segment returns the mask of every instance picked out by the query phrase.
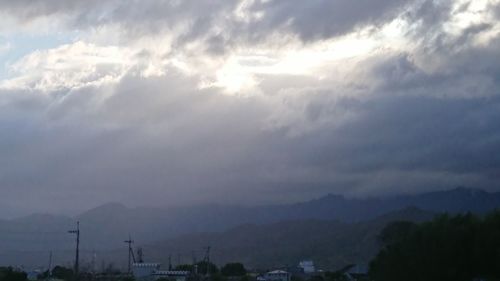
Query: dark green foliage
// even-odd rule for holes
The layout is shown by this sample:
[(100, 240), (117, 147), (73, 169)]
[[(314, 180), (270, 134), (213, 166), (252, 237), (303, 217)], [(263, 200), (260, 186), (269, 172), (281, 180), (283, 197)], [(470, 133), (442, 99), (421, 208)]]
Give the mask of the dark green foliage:
[(316, 275), (311, 277), (310, 277), (309, 281), (325, 281), (325, 280), (322, 276)]
[(52, 277), (59, 279), (68, 280), (72, 280), (74, 274), (72, 269), (60, 266), (55, 266), (52, 270)]
[(203, 276), (196, 275), (192, 274), (193, 275), (188, 275), (186, 279), (188, 281), (201, 281), (203, 278)]
[(500, 271), (499, 267), (500, 261), (500, 212), (495, 212), (482, 219), (470, 214), (453, 216), (443, 215), (429, 222), (418, 225), (400, 222), (388, 225), (382, 232), (380, 237), (384, 246), (370, 266), (370, 274), (374, 281), (391, 281), (395, 280), (416, 281), (436, 280), (445, 281), (470, 281), (477, 277), (496, 279), (500, 277)]
[(250, 281), (251, 279), (250, 280), (249, 276), (245, 275), (241, 277), (240, 281)]
[(393, 244), (399, 241), (398, 240), (403, 238), (410, 234), (417, 226), (415, 223), (407, 221), (395, 221), (386, 226), (382, 231), (378, 239), (385, 245)]
[(122, 281), (135, 281), (135, 278), (131, 276), (127, 277), (125, 277), (120, 280)]
[(349, 280), (345, 274), (341, 271), (338, 271), (334, 272), (326, 272), (325, 274), (325, 278), (323, 278), (327, 281), (349, 281)]
[(23, 281), (27, 280), (27, 276), (26, 273), (19, 271), (14, 270), (12, 267), (8, 267), (4, 268), (0, 268), (0, 281)]
[(227, 279), (227, 278), (219, 273), (214, 273), (216, 274), (211, 274), (209, 280), (210, 281), (226, 281)]
[(246, 271), (247, 272), (243, 264), (241, 263), (228, 263), (221, 268), (221, 271), (222, 275), (227, 276), (242, 276), (246, 275)]
[(291, 276), (291, 281), (304, 281), (301, 277), (294, 275)]

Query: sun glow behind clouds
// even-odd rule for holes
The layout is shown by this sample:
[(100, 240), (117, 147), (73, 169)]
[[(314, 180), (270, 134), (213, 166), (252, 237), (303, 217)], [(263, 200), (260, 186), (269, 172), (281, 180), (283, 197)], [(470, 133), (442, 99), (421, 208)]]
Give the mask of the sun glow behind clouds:
[[(351, 189), (374, 194), (381, 190), (394, 190), (412, 180), (415, 190), (422, 186), (443, 186), (442, 181), (486, 186), (493, 182), (489, 166), (492, 151), (497, 151), (498, 124), (499, 23), (500, 7), (491, 7), (498, 0), (409, 0), (378, 0), (360, 1), (338, 0), (228, 0), (119, 1), (115, 0), (13, 1), (0, 1), (0, 11), (14, 15), (0, 29), (0, 46), (11, 46), (0, 59), (7, 63), (4, 75), (0, 72), (0, 123), (6, 130), (2, 159), (5, 165), (0, 184), (20, 191), (2, 199), (6, 201), (45, 188), (63, 199), (76, 192), (89, 202), (96, 198), (150, 202), (171, 203), (167, 198), (181, 198), (179, 203), (220, 199), (219, 194), (233, 194), (244, 201), (252, 188), (263, 185), (256, 193), (272, 200), (300, 185), (319, 194), (331, 187), (342, 186), (341, 192)], [(59, 198), (48, 196), (23, 205), (45, 204)], [(68, 187), (69, 193), (56, 191)], [(280, 189), (273, 195), (266, 191)]]
[[(80, 41), (46, 51), (35, 51), (9, 66), (14, 75), (0, 83), (4, 87), (37, 88), (49, 90), (86, 85), (96, 82), (103, 83), (115, 81), (131, 70), (141, 76), (160, 76), (165, 74), (168, 67), (172, 66), (187, 75), (200, 77), (199, 88), (221, 87), (224, 93), (231, 95), (254, 95), (260, 92), (259, 85), (261, 77), (267, 75), (290, 75), (311, 77), (321, 79), (325, 76), (325, 67), (341, 72), (348, 66), (351, 59), (361, 60), (381, 49), (404, 53), (412, 49), (412, 38), (407, 34), (413, 24), (403, 14), (381, 26), (370, 25), (342, 36), (305, 43), (296, 38), (286, 42), (270, 40), (266, 43), (255, 45), (251, 47), (238, 45), (230, 47), (222, 57), (213, 57), (202, 51), (205, 47), (203, 41), (188, 44), (180, 48), (173, 48), (176, 36), (172, 30), (154, 35), (144, 36), (125, 45), (120, 45), (118, 25), (103, 27), (79, 34)], [(454, 3), (450, 18), (443, 27), (448, 34), (462, 34), (463, 30), (482, 23), (489, 15), (488, 8), (492, 1), (480, 0), (471, 2), (465, 0)], [(253, 0), (242, 1), (234, 12), (234, 16), (242, 21), (256, 21), (263, 16), (248, 10)], [(493, 28), (475, 37), (475, 44), (484, 44), (499, 34), (500, 25), (496, 22)], [(217, 34), (224, 31), (216, 29)]]
[(213, 83), (203, 84), (203, 87), (215, 86), (224, 88), (227, 94), (242, 94), (246, 93), (259, 83), (256, 76), (261, 75), (297, 75), (322, 77), (320, 71), (324, 65), (330, 65), (335, 64), (341, 67), (343, 62), (354, 57), (366, 56), (375, 50), (382, 44), (366, 32), (358, 32), (360, 33), (351, 34), (338, 39), (321, 41), (313, 44), (302, 45), (298, 43), (282, 49), (273, 48), (254, 50), (252, 53), (247, 50), (241, 51), (236, 50), (216, 72), (215, 80)]
[[(366, 58), (378, 50), (383, 49), (401, 53), (410, 52), (414, 45), (414, 40), (408, 32), (414, 23), (408, 21), (404, 14), (379, 27), (370, 26), (344, 36), (328, 40), (323, 40), (308, 44), (296, 43), (291, 44), (285, 48), (278, 48), (271, 46), (267, 49), (259, 49), (252, 52), (236, 50), (216, 72), (215, 83), (204, 83), (202, 87), (213, 86), (225, 88), (225, 93), (239, 95), (254, 94), (258, 91), (258, 75), (294, 75), (322, 77), (325, 65), (341, 68), (352, 58)], [(492, 27), (476, 34), (471, 40), (471, 44), (480, 45), (485, 45), (500, 34), (500, 24), (495, 19), (490, 9), (492, 5), (500, 3), (500, 0), (491, 1), (485, 0), (472, 1), (462, 0), (453, 4), (449, 20), (444, 23), (443, 28), (445, 33), (452, 38), (462, 35), (465, 30), (484, 24), (492, 25)]]

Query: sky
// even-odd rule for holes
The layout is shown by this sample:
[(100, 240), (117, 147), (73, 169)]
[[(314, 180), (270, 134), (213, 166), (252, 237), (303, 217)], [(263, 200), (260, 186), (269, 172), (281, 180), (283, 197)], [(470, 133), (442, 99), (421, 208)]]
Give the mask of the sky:
[(0, 0), (0, 217), (11, 217), (35, 212), (74, 213), (108, 202), (121, 202), (130, 206), (180, 206), (212, 203), (254, 205), (302, 201), (332, 193), (358, 198), (420, 193), (464, 186), (500, 192), (500, 0), (149, 0)]

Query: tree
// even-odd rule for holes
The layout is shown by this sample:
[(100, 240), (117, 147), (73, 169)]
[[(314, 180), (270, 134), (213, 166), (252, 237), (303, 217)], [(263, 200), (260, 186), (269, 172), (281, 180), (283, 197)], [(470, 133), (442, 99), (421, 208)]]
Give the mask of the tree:
[(4, 268), (0, 268), (0, 281), (23, 281), (27, 280), (27, 274), (24, 272), (15, 270), (11, 267), (2, 267)]
[(250, 279), (248, 275), (245, 275), (241, 277), (240, 281), (250, 281)]
[(415, 223), (406, 221), (397, 221), (389, 224), (382, 230), (380, 236), (379, 234), (379, 239), (382, 244), (385, 245), (393, 244), (397, 242), (402, 239), (405, 239), (417, 226)]
[(228, 263), (221, 268), (221, 271), (222, 275), (227, 276), (242, 276), (246, 275), (246, 271), (247, 272), (243, 264), (241, 263)]
[(374, 281), (382, 280), (386, 281), (401, 280), (411, 281), (428, 280), (453, 281), (470, 281), (477, 277), (495, 279), (500, 279), (500, 270), (498, 266), (500, 259), (500, 212), (497, 211), (483, 218), (479, 218), (471, 214), (459, 215), (452, 217), (445, 215), (440, 216), (431, 221), (417, 225), (410, 223), (400, 223), (388, 225), (382, 232), (381, 239), (384, 246), (370, 265), (370, 275)]
[(348, 277), (347, 277), (343, 271), (336, 271), (334, 272), (326, 272), (325, 275), (325, 280), (330, 281), (349, 281)]
[(309, 281), (324, 281), (324, 278), (323, 277), (318, 275), (313, 275), (315, 276), (310, 277)]
[(72, 269), (60, 266), (55, 266), (52, 270), (52, 275), (54, 278), (66, 280), (70, 280), (73, 278), (74, 274), (74, 273)]
[(209, 281), (210, 280), (211, 281), (226, 281), (227, 279), (227, 278), (219, 273), (214, 273), (216, 274), (212, 274), (211, 273)]

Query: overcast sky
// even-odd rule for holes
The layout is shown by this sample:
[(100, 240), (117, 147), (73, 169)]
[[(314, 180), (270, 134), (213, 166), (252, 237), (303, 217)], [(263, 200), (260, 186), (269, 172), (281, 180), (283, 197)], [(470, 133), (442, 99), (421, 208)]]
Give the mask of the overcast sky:
[(163, 1), (117, 0), (0, 0), (0, 206), (1, 218), (36, 212), (75, 212), (112, 201), (134, 206), (165, 206), (213, 203), (250, 205), (301, 201), (331, 193), (357, 197), (416, 193), (464, 186), (500, 191), (500, 0), (167, 0)]

